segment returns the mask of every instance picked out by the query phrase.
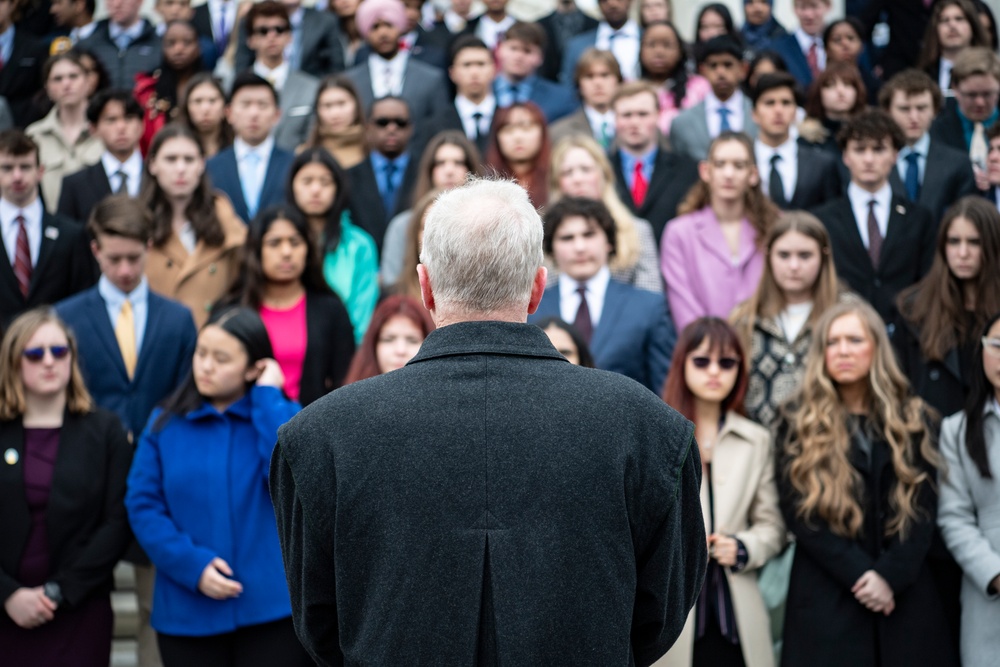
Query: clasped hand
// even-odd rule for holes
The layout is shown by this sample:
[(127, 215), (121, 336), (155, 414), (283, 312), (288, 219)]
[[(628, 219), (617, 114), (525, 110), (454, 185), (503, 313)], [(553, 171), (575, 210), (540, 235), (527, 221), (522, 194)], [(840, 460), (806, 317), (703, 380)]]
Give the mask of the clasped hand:
[(237, 597), (242, 591), (242, 585), (232, 578), (233, 572), (229, 565), (222, 558), (216, 557), (203, 570), (198, 583), (198, 590), (212, 599), (221, 600)]
[(20, 627), (26, 629), (34, 629), (52, 620), (58, 605), (44, 594), (43, 586), (31, 588), (21, 587), (8, 597), (4, 604), (5, 609), (11, 619)]
[(853, 586), (851, 590), (857, 600), (872, 612), (881, 613), (887, 616), (893, 612), (895, 607), (893, 590), (882, 576), (873, 570), (869, 570), (864, 573)]

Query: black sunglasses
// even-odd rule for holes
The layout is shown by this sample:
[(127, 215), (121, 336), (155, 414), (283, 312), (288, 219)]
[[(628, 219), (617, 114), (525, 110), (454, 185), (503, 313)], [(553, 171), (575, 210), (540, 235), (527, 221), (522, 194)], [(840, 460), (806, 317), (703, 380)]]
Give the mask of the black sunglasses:
[[(738, 365), (739, 361), (738, 359), (730, 357), (723, 357), (718, 359), (719, 368), (726, 371), (734, 369)], [(694, 366), (699, 369), (706, 369), (711, 365), (712, 359), (708, 357), (700, 356), (698, 357), (693, 357), (691, 360)]]
[(253, 34), (259, 36), (263, 37), (273, 32), (277, 35), (281, 35), (286, 33), (291, 29), (287, 26), (265, 26), (253, 29)]
[(376, 125), (383, 128), (387, 127), (391, 124), (395, 124), (400, 128), (405, 128), (410, 124), (410, 120), (405, 118), (387, 117), (382, 117), (378, 118), (373, 118), (372, 122)]
[(68, 356), (70, 349), (68, 346), (52, 346), (48, 347), (26, 348), (22, 353), (25, 359), (31, 362), (38, 362), (43, 361), (46, 351), (50, 352), (54, 359), (60, 360)]

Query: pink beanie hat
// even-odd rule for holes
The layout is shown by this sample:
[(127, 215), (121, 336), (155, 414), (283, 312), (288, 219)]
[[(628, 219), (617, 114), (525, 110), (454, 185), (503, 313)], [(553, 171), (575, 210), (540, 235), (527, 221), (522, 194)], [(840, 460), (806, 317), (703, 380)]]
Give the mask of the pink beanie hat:
[(364, 0), (357, 8), (355, 16), (355, 24), (361, 36), (365, 39), (374, 25), (381, 20), (393, 25), (403, 32), (407, 26), (406, 9), (401, 0)]

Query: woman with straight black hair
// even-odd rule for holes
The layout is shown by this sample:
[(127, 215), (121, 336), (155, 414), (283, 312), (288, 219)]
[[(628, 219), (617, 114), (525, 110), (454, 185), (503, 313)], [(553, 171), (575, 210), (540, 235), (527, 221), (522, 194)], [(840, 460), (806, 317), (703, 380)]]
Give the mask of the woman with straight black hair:
[(273, 205), (258, 215), (248, 228), (245, 268), (241, 279), (222, 301), (254, 308), (260, 315), (269, 334), (276, 359), (285, 377), (284, 390), (289, 397), (305, 406), (341, 385), (354, 351), (353, 329), (346, 308), (323, 278), (320, 256), (316, 249), (315, 238), (304, 218), (293, 206)]
[(1000, 603), (1000, 526), (995, 519), (1000, 513), (1000, 401), (1000, 311), (978, 332), (983, 334), (977, 347), (971, 374), (971, 387), (965, 409), (945, 419), (941, 428), (940, 447), (948, 472), (941, 477), (938, 513), (938, 523), (942, 536), (964, 573), (961, 586), (961, 655), (963, 667), (992, 667), (1000, 654)]
[(533, 323), (539, 328), (542, 329), (559, 352), (573, 364), (588, 368), (595, 368), (593, 356), (586, 341), (575, 327), (558, 317), (550, 316)]
[(290, 167), (286, 193), (287, 203), (306, 220), (311, 231), (318, 240), (316, 251), (320, 255), (323, 276), (327, 283), (345, 304), (354, 330), (355, 342), (359, 344), (366, 330), (379, 297), (378, 274), (378, 255), (375, 242), (369, 234), (353, 223), (347, 206), (348, 194), (348, 183), (345, 173), (328, 151), (322, 148), (309, 148), (298, 154)]
[(129, 477), (125, 503), (134, 534), (157, 568), (152, 619), (165, 667), (250, 667), (278, 665), (303, 666), (312, 664), (295, 635), (274, 514), (267, 483), (271, 453), (280, 427), (300, 410), (281, 390), (284, 378), (274, 355), (267, 329), (258, 314), (248, 307), (233, 307), (217, 310), (199, 333), (190, 376), (162, 408), (154, 411), (141, 437)]

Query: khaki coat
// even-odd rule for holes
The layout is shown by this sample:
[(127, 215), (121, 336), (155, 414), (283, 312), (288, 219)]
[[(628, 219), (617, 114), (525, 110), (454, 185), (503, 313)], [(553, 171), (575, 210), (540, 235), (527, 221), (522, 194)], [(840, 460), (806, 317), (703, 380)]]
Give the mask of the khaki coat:
[(152, 248), (148, 255), (146, 273), (150, 288), (155, 292), (178, 301), (191, 310), (196, 325), (199, 329), (206, 323), (211, 308), (218, 299), (226, 293), (243, 269), (244, 245), (247, 232), (246, 226), (236, 214), (231, 203), (224, 195), (216, 195), (216, 212), (225, 234), (225, 238), (221, 246), (212, 247), (199, 240), (193, 252), (189, 254), (177, 235), (173, 235), (161, 246)]

